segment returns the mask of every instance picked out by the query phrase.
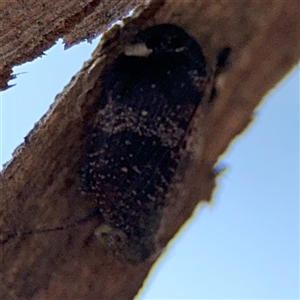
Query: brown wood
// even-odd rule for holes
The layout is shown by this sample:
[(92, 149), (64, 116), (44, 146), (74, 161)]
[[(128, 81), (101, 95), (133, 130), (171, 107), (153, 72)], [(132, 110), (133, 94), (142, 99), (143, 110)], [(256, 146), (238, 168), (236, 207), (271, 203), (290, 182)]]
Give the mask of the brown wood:
[[(77, 176), (82, 149), (86, 140), (84, 129), (93, 115), (93, 106), (102, 88), (98, 78), (121, 50), (128, 36), (140, 29), (156, 23), (175, 23), (185, 28), (203, 46), (207, 57), (211, 62), (217, 49), (225, 45), (233, 48), (232, 64), (220, 83), (220, 92), (213, 109), (206, 118), (204, 141), (194, 132), (194, 144), (204, 145), (203, 152), (186, 171), (185, 179), (174, 187), (172, 201), (164, 210), (163, 222), (156, 238), (163, 247), (190, 216), (199, 201), (210, 199), (215, 183), (215, 176), (212, 170), (215, 163), (234, 138), (244, 130), (252, 120), (253, 111), (267, 91), (271, 88), (299, 61), (299, 4), (298, 0), (230, 1), (196, 1), (176, 0), (171, 1), (152, 1), (149, 7), (141, 6), (138, 13), (124, 21), (125, 25), (120, 31), (116, 26), (104, 35), (103, 40), (90, 59), (56, 98), (50, 110), (38, 123), (26, 138), (25, 142), (15, 151), (13, 159), (1, 174), (0, 188), (1, 202), (0, 211), (1, 237), (2, 241), (10, 234), (38, 228), (52, 228), (76, 219), (87, 214), (95, 204), (80, 193)], [(101, 222), (97, 220), (68, 230), (14, 237), (1, 246), (0, 287), (2, 299), (132, 299), (141, 287), (154, 261), (135, 266), (118, 262), (94, 237), (93, 230)], [(0, 14), (0, 78), (3, 88), (9, 76), (11, 67), (34, 58), (50, 47), (57, 38), (63, 36), (66, 43), (70, 45), (104, 29), (114, 17), (122, 15), (135, 1), (105, 1), (106, 7), (98, 1), (20, 1), (2, 4)], [(113, 3), (121, 3), (115, 8)]]
[(91, 0), (58, 0), (54, 1), (46, 0), (14, 0), (12, 1), (1, 1), (0, 8), (0, 89), (6, 87), (6, 83), (10, 75), (12, 67), (34, 59), (39, 56), (53, 45), (58, 38), (63, 38), (65, 42), (65, 46), (68, 47), (82, 40), (88, 40), (104, 31), (115, 20), (117, 20), (143, 0), (125, 0), (113, 1)]

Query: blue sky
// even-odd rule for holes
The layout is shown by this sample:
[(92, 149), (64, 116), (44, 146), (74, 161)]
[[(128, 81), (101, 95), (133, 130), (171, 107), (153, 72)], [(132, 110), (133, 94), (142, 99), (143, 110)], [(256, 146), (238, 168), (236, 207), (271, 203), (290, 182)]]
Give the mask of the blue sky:
[[(299, 299), (299, 83), (299, 65), (271, 91), (257, 110), (252, 125), (234, 142), (226, 153), (220, 158), (219, 163), (228, 170), (220, 176), (212, 204), (200, 206), (192, 218), (174, 239), (161, 259), (157, 262), (137, 299)], [(64, 52), (61, 41), (45, 53), (48, 55), (14, 69), (15, 73), (26, 72), (13, 81), (18, 85), (1, 93), (1, 164), (6, 163), (11, 157), (12, 152), (21, 142), (34, 125), (47, 110), (56, 96), (89, 57), (98, 42), (94, 40), (93, 44), (82, 43)]]

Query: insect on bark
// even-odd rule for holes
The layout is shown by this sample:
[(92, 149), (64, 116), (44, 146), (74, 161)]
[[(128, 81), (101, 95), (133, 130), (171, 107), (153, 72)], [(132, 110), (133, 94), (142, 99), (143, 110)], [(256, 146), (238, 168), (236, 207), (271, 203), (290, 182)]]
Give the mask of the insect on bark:
[[(170, 24), (160, 24), (139, 32), (103, 75), (103, 91), (99, 101), (99, 108), (83, 161), (83, 165), (80, 176), (83, 191), (93, 194), (97, 201), (97, 206), (105, 222), (94, 233), (118, 258), (134, 263), (144, 262), (155, 250), (154, 236), (159, 227), (161, 210), (166, 203), (166, 195), (181, 160), (190, 123), (199, 105), (205, 105), (205, 94), (210, 83), (210, 95), (215, 95), (215, 88), (211, 83), (216, 73), (213, 69), (208, 67), (200, 45), (180, 27)], [(223, 66), (230, 52), (228, 47), (217, 55), (217, 68)]]

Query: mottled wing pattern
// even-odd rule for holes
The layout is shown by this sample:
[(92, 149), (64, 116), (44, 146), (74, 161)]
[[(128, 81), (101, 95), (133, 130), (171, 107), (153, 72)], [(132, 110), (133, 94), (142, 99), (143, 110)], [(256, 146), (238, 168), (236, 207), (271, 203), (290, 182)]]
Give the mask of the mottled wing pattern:
[(180, 28), (171, 24), (171, 32), (161, 24), (148, 32), (143, 32), (141, 37), (137, 37), (138, 42), (142, 41), (154, 52), (147, 56), (128, 56), (122, 53), (103, 77), (104, 90), (100, 102), (106, 104), (98, 112), (90, 144), (87, 151), (82, 179), (84, 190), (94, 193), (97, 199), (100, 210), (107, 225), (114, 229), (119, 231), (126, 237), (125, 248), (140, 260), (146, 259), (151, 253), (153, 245), (149, 241), (159, 226), (160, 209), (165, 203), (165, 196), (176, 170), (180, 158), (179, 151), (183, 143), (186, 132), (192, 117), (202, 98), (202, 93), (207, 76), (206, 65), (200, 46)]

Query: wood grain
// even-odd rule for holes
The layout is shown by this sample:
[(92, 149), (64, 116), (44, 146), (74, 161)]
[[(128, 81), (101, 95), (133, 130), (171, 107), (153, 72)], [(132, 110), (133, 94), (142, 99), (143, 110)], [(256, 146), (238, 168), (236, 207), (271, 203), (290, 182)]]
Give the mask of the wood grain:
[[(251, 122), (254, 110), (268, 91), (278, 83), (299, 60), (299, 4), (298, 0), (232, 1), (184, 1), (169, 1), (151, 1), (150, 6), (142, 5), (132, 17), (124, 20), (125, 26), (121, 28), (114, 27), (103, 35), (102, 41), (90, 59), (56, 98), (48, 113), (40, 120), (13, 155), (13, 159), (1, 172), (0, 187), (1, 203), (0, 210), (1, 240), (5, 239), (10, 234), (38, 228), (56, 227), (86, 215), (94, 205), (93, 201), (80, 193), (77, 176), (77, 172), (83, 147), (86, 141), (85, 128), (93, 118), (95, 101), (101, 92), (100, 76), (122, 49), (128, 38), (138, 30), (157, 23), (173, 23), (182, 26), (203, 46), (207, 58), (212, 61), (215, 51), (223, 46), (230, 46), (233, 50), (230, 68), (220, 83), (220, 92), (213, 109), (206, 117), (203, 153), (186, 172), (185, 179), (174, 187), (172, 200), (169, 206), (165, 207), (163, 221), (156, 238), (163, 248), (190, 216), (200, 200), (210, 200), (215, 183), (214, 165), (218, 158), (230, 144)], [(155, 259), (137, 266), (121, 263), (105, 250), (92, 234), (100, 219), (72, 229), (44, 234), (20, 235), (1, 245), (0, 286), (2, 299), (132, 299), (141, 287)], [(114, 18), (125, 14), (132, 5), (136, 5), (138, 1), (105, 1), (106, 5), (100, 1), (55, 1), (43, 0), (38, 2), (30, 0), (25, 2), (20, 0), (1, 7), (0, 16), (0, 83), (5, 87), (12, 66), (34, 59), (51, 46), (57, 38), (63, 37), (68, 46), (104, 30)], [(196, 143), (201, 140), (195, 131), (194, 138)]]

